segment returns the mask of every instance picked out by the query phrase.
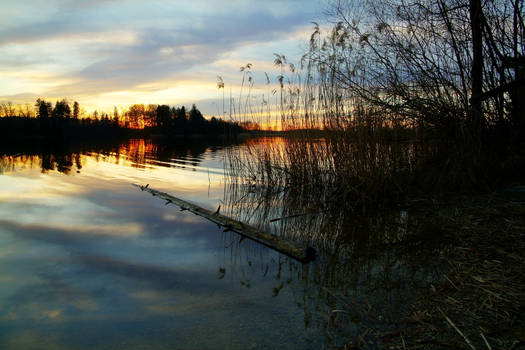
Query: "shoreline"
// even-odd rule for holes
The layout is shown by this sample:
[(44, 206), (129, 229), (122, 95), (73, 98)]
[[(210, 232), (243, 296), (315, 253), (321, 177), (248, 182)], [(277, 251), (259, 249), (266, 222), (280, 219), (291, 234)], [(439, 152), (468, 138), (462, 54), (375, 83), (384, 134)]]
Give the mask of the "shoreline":
[[(525, 259), (523, 255), (525, 248), (525, 185), (487, 194), (456, 196), (438, 201), (438, 211), (428, 209), (431, 216), (443, 225), (441, 229), (454, 239), (444, 247), (442, 259), (448, 272), (444, 274), (442, 282), (436, 285), (429, 283), (426, 292), (410, 305), (411, 312), (403, 322), (404, 326), (385, 332), (369, 329), (378, 340), (378, 349), (517, 349), (525, 346)], [(366, 344), (349, 343), (340, 349), (368, 348)]]

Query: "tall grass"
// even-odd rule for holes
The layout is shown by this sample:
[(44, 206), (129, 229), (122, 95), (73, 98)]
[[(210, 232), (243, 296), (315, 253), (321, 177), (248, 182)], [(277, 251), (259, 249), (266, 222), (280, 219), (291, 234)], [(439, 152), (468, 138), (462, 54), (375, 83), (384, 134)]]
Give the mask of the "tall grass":
[[(469, 35), (467, 31), (460, 47), (456, 45), (453, 31), (442, 37), (436, 28), (415, 30), (409, 6), (400, 8), (401, 14), (395, 14), (395, 5), (384, 8), (391, 11), (400, 28), (389, 25), (374, 9), (368, 9), (373, 21), (361, 27), (340, 13), (341, 22), (337, 22), (328, 33), (323, 35), (319, 26), (315, 25), (308, 50), (298, 65), (290, 64), (285, 56), (276, 54), (274, 63), (279, 73), (271, 95), (263, 95), (260, 109), (255, 112), (250, 101), (254, 101), (254, 81), (251, 75), (251, 64), (241, 68), (243, 79), (241, 91), (247, 91), (247, 96), (239, 96), (235, 114), (244, 121), (255, 115), (270, 122), (277, 113), (282, 141), (269, 143), (264, 147), (250, 147), (247, 152), (230, 152), (228, 169), (232, 178), (258, 182), (270, 187), (281, 188), (315, 198), (304, 198), (320, 208), (332, 202), (341, 203), (350, 210), (363, 210), (398, 201), (408, 194), (493, 188), (503, 181), (519, 178), (525, 162), (522, 157), (509, 157), (508, 128), (511, 124), (510, 107), (497, 119), (492, 118), (499, 109), (496, 98), (483, 101), (484, 119), (482, 128), (472, 128), (469, 70)], [(429, 9), (432, 23), (445, 25), (450, 19)], [(417, 39), (420, 46), (412, 48), (405, 46)], [(443, 56), (448, 50), (459, 53), (453, 57)], [(497, 98), (507, 100), (509, 106), (512, 101), (507, 94)], [(243, 89), (247, 80), (250, 86)]]
[(299, 68), (287, 63), (282, 55), (276, 55), (275, 63), (279, 69), (278, 84), (274, 92), (276, 103), (272, 108), (268, 106), (254, 117), (253, 110), (249, 105), (238, 103), (237, 113), (242, 120), (252, 117), (254, 122), (259, 121), (264, 113), (263, 118), (270, 121), (277, 110), (280, 119), (279, 124), (282, 130), (277, 139), (274, 133), (248, 142), (246, 148), (230, 149), (227, 158), (227, 173), (231, 183), (252, 186), (256, 184), (266, 186), (269, 192), (279, 190), (288, 191), (304, 196), (304, 200), (319, 210), (336, 203), (343, 203), (348, 210), (360, 210), (398, 200), (406, 194), (408, 184), (413, 181), (418, 163), (427, 157), (432, 150), (431, 142), (423, 142), (425, 131), (393, 116), (363, 104), (360, 100), (348, 95), (348, 91), (338, 86), (324, 69), (314, 71), (311, 63), (304, 64)]

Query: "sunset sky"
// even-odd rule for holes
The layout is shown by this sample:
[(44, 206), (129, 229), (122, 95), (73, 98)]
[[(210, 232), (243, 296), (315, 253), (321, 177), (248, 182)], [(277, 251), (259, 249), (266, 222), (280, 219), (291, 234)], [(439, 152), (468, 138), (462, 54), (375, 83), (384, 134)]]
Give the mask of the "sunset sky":
[(278, 73), (273, 65), (274, 53), (281, 53), (292, 59), (297, 59), (305, 49), (312, 27), (312, 22), (321, 19), (327, 2), (323, 0), (230, 0), (226, 1), (196, 0), (189, 1), (97, 0), (0, 0), (0, 101), (33, 104), (36, 98), (77, 100), (89, 112), (95, 109), (113, 111), (113, 106), (126, 107), (134, 103), (146, 103), (178, 105), (196, 103), (205, 115), (218, 115), (218, 100), (222, 95), (217, 88), (217, 76), (222, 76), (229, 92), (229, 86), (235, 92), (242, 79), (239, 67), (252, 62), (256, 83), (265, 84), (264, 72), (268, 72), (273, 81)]

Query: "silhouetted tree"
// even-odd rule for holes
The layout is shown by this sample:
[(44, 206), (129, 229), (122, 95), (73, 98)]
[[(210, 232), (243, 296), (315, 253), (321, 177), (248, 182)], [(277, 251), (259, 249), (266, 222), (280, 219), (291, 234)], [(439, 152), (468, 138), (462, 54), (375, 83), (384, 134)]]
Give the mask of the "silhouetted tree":
[[(505, 101), (511, 99), (504, 89), (490, 97), (484, 93), (518, 79), (515, 68), (505, 64), (509, 57), (516, 62), (523, 56), (525, 47), (523, 17), (523, 0), (496, 0), (483, 2), (476, 0), (369, 0), (358, 6), (351, 1), (338, 1), (334, 9), (334, 26), (328, 35), (322, 36), (320, 27), (316, 26), (310, 42), (311, 48), (305, 63), (311, 68), (315, 67), (324, 86), (341, 88), (339, 92), (327, 96), (334, 96), (329, 105), (336, 105), (343, 95), (343, 101), (356, 97), (365, 105), (388, 112), (384, 114), (384, 118), (396, 118), (402, 121), (411, 120), (424, 125), (431, 125), (461, 133), (468, 138), (476, 138), (483, 128), (499, 119), (504, 122)], [(346, 110), (336, 110), (344, 120)]]
[(158, 105), (156, 111), (156, 126), (162, 130), (167, 131), (170, 127), (171, 111), (169, 106), (167, 105)]
[(150, 104), (149, 104), (145, 107), (144, 112), (144, 126), (155, 127), (157, 123), (157, 109), (158, 105)]
[(186, 133), (187, 122), (186, 111), (185, 107), (183, 106), (175, 109), (173, 116), (175, 133), (182, 133), (182, 134)]
[(35, 107), (37, 108), (38, 112), (38, 117), (41, 119), (46, 119), (50, 117), (52, 109), (52, 105), (51, 103), (39, 98), (36, 102)]
[(71, 115), (71, 110), (67, 100), (64, 99), (60, 101), (57, 101), (54, 108), (52, 112), (52, 116), (55, 118), (64, 119), (69, 119)]
[(127, 115), (129, 119), (130, 127), (133, 128), (138, 129), (143, 128), (144, 124), (144, 122), (145, 106), (142, 104), (135, 104), (131, 106), (130, 105), (129, 111), (128, 109)]
[(114, 106), (113, 115), (113, 123), (117, 125), (121, 124), (119, 122), (119, 118), (120, 120), (118, 110), (116, 106)]
[(73, 108), (73, 118), (76, 120), (80, 119), (79, 118), (79, 111), (80, 113), (79, 103), (76, 101), (74, 101)]
[(207, 132), (206, 127), (206, 121), (203, 116), (201, 112), (197, 109), (195, 104), (193, 104), (191, 109), (189, 113), (189, 122), (191, 129), (193, 133), (203, 133)]
[(204, 118), (201, 112), (197, 109), (195, 104), (193, 104), (191, 109), (189, 113), (189, 121), (192, 123), (202, 123), (204, 120)]

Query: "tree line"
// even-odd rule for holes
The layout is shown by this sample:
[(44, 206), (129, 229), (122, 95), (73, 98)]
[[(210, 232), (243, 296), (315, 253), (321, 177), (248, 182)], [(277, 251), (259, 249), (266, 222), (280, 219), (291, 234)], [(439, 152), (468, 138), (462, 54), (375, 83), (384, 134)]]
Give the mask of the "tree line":
[[(194, 103), (189, 111), (184, 106), (178, 107), (174, 107), (167, 105), (159, 105), (151, 104), (147, 105), (141, 104), (134, 104), (127, 110), (123, 112), (119, 118), (126, 128), (139, 129), (143, 128), (153, 133), (174, 135), (173, 134), (183, 135), (188, 134), (232, 133), (238, 133), (244, 130), (242, 126), (235, 122), (228, 122), (216, 117), (207, 120), (197, 108)], [(118, 112), (115, 108), (114, 113), (115, 118), (117, 118)]]
[(11, 102), (1, 103), (0, 132), (5, 136), (17, 137), (24, 136), (61, 137), (94, 136), (99, 137), (133, 135), (147, 136), (152, 135), (162, 135), (168, 137), (178, 135), (192, 135), (196, 134), (217, 135), (227, 134), (234, 135), (241, 132), (245, 129), (237, 123), (226, 121), (213, 117), (209, 120), (204, 117), (194, 104), (188, 112), (185, 106), (177, 107), (166, 105), (155, 105), (133, 104), (129, 108), (120, 111), (115, 107), (112, 115), (102, 112), (94, 111), (90, 116), (81, 110), (79, 103), (75, 101), (71, 104), (65, 99), (59, 100), (54, 103), (38, 97), (33, 107), (28, 104), (15, 106)]

